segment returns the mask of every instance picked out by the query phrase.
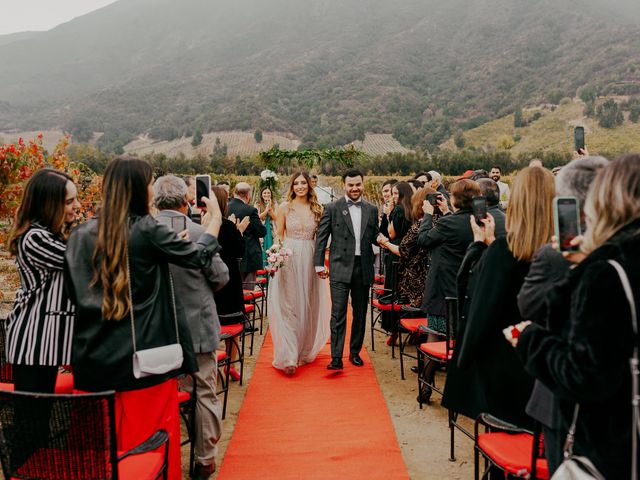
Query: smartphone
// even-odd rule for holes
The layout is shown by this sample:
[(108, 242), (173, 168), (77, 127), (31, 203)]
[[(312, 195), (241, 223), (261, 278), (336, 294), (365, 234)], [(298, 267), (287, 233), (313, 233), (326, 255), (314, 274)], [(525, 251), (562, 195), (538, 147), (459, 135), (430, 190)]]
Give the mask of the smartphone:
[(574, 129), (574, 137), (575, 151), (580, 153), (581, 150), (585, 148), (585, 136), (584, 127), (580, 126), (576, 126)]
[(432, 206), (437, 207), (438, 205), (438, 199), (440, 195), (441, 194), (433, 193), (429, 193), (426, 198)]
[(211, 177), (208, 175), (196, 175), (195, 179), (196, 183), (196, 207), (204, 207), (205, 205), (200, 198), (205, 197), (209, 198), (211, 189)]
[(472, 198), (472, 211), (476, 222), (479, 226), (483, 226), (485, 224), (481, 221), (487, 217), (487, 207), (486, 198), (482, 196), (477, 196)]
[(186, 219), (184, 216), (170, 217), (160, 216), (155, 219), (160, 223), (166, 225), (177, 233), (181, 232), (186, 230)]
[(559, 248), (559, 252), (577, 252), (580, 248), (570, 244), (575, 237), (581, 235), (580, 219), (579, 202), (577, 198), (573, 197), (558, 197), (553, 200), (553, 212), (554, 218), (555, 234), (558, 240)]

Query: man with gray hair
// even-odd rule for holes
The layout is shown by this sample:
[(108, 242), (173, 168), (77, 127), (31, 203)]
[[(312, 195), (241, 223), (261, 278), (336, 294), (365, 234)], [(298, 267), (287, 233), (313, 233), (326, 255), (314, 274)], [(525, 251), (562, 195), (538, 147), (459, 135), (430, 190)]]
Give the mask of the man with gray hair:
[[(201, 270), (184, 268), (169, 264), (174, 283), (175, 295), (183, 309), (187, 320), (197, 358), (198, 370), (194, 375), (196, 384), (195, 436), (194, 445), (195, 466), (192, 479), (207, 479), (215, 470), (215, 459), (217, 452), (217, 445), (222, 433), (222, 406), (216, 394), (217, 367), (216, 352), (220, 335), (220, 324), (214, 299), (213, 292), (223, 287), (229, 280), (228, 268), (218, 254), (221, 247), (217, 246), (210, 267)], [(187, 215), (188, 209), (188, 187), (182, 179), (169, 175), (158, 178), (153, 186), (154, 203), (159, 212), (156, 219), (170, 228), (179, 231), (187, 230), (191, 241), (196, 242), (205, 230), (202, 226), (191, 221)], [(192, 391), (191, 377), (187, 377), (180, 382), (181, 389)]]
[(427, 173), (431, 176), (431, 187), (444, 196), (450, 209), (452, 208), (448, 192), (442, 183), (442, 176), (436, 171), (432, 170)]
[[(546, 299), (554, 284), (563, 281), (570, 269), (571, 263), (567, 260), (548, 243), (534, 254), (530, 268), (518, 295), (518, 305), (522, 317), (547, 327), (547, 304)], [(587, 156), (573, 160), (561, 169), (555, 179), (557, 197), (577, 197), (580, 207), (582, 228), (584, 232), (584, 217), (583, 208), (589, 188), (599, 171), (609, 163), (606, 158), (595, 156)], [(563, 436), (560, 432), (560, 426), (554, 423), (554, 394), (540, 382), (536, 381), (532, 394), (526, 409), (527, 414), (542, 423), (546, 447), (545, 450), (551, 471), (555, 471), (562, 461), (561, 455), (556, 457), (556, 452), (562, 452)], [(555, 325), (554, 328), (561, 328), (563, 325)]]
[(228, 216), (234, 215), (236, 220), (241, 221), (246, 217), (249, 217), (249, 225), (243, 233), (245, 245), (245, 250), (244, 255), (240, 263), (241, 276), (246, 288), (251, 289), (255, 286), (256, 278), (256, 272), (264, 267), (263, 263), (262, 248), (259, 239), (265, 237), (267, 232), (265, 226), (260, 219), (257, 209), (250, 204), (252, 187), (246, 182), (239, 182), (235, 187), (234, 194), (234, 198), (230, 199), (228, 205)]

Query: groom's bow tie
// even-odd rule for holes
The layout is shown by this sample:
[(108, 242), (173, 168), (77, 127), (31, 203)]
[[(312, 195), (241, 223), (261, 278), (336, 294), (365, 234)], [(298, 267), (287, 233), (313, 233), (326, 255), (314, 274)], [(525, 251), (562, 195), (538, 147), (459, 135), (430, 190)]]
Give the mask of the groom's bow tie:
[(351, 200), (348, 200), (347, 203), (348, 207), (354, 206), (356, 207), (360, 207), (362, 206), (362, 202), (361, 201), (355, 202)]

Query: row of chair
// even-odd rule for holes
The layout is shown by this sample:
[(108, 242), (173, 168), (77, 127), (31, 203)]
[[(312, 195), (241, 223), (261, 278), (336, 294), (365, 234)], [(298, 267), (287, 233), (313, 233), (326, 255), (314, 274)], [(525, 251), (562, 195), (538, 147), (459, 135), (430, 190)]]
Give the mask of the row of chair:
[[(447, 311), (446, 331), (442, 333), (430, 328), (428, 318), (423, 317), (419, 310), (404, 302), (398, 292), (398, 262), (394, 262), (391, 271), (383, 273), (390, 276), (385, 289), (384, 285), (385, 275), (377, 275), (370, 297), (370, 321), (372, 350), (375, 350), (375, 332), (389, 334), (381, 325), (382, 314), (387, 311), (392, 319), (391, 324), (396, 326), (401, 380), (405, 380), (404, 367), (404, 359), (409, 358), (415, 361), (418, 369), (418, 392), (425, 385), (442, 396), (444, 388), (436, 384), (435, 374), (432, 381), (425, 380), (422, 374), (431, 361), (446, 370), (448, 363), (452, 358), (455, 347), (456, 329), (458, 317), (457, 298), (446, 298)], [(460, 431), (474, 441), (474, 479), (487, 478), (493, 468), (500, 470), (508, 478), (548, 479), (549, 475), (539, 425), (532, 432), (507, 423), (484, 412), (475, 419), (474, 431), (470, 432), (458, 420), (459, 415), (456, 411), (448, 410), (448, 426), (450, 430), (450, 460), (455, 462), (455, 430)], [(440, 337), (439, 341), (423, 342), (424, 336), (430, 334)], [(391, 355), (395, 360), (395, 342), (391, 342)], [(410, 343), (415, 343), (415, 355), (408, 347)], [(484, 458), (484, 466), (481, 474), (480, 467), (480, 457)], [(419, 396), (421, 410), (423, 405)]]
[[(168, 433), (161, 429), (129, 452), (118, 452), (115, 421), (115, 391), (86, 394), (74, 394), (73, 375), (69, 369), (60, 369), (54, 395), (14, 392), (13, 367), (5, 361), (6, 338), (3, 319), (0, 323), (0, 460), (5, 478), (71, 478), (76, 479), (167, 478), (167, 461)], [(230, 381), (230, 370), (233, 364), (239, 364), (240, 373), (239, 384), (244, 379), (245, 339), (250, 336), (249, 356), (253, 354), (254, 338), (257, 322), (262, 335), (267, 302), (268, 282), (266, 272), (262, 271), (255, 284), (247, 285), (245, 292), (245, 322), (222, 327), (220, 340), (229, 340), (227, 348), (216, 351), (217, 365), (218, 395), (223, 395), (223, 419), (226, 415)], [(181, 416), (185, 424), (187, 435), (181, 445), (190, 444), (189, 472), (193, 473), (194, 460), (193, 443), (195, 436), (195, 410), (197, 399), (195, 385), (190, 391), (179, 391), (178, 396)], [(232, 349), (237, 349), (238, 359), (232, 360)], [(164, 445), (164, 453), (157, 452)]]

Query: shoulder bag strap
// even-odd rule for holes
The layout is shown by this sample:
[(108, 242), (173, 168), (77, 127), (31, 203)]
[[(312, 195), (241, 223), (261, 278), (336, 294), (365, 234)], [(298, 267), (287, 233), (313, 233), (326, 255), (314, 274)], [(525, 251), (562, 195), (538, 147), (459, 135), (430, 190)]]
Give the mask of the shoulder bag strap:
[[(126, 261), (127, 267), (128, 285), (130, 318), (132, 335), (133, 348), (134, 354), (137, 350), (136, 338), (135, 331), (135, 325), (133, 309), (132, 288), (129, 259), (128, 252), (127, 254)], [(176, 343), (180, 343), (175, 297), (173, 279), (171, 272), (168, 268), (169, 281), (171, 294), (172, 310), (176, 334)]]
[(638, 429), (640, 421), (640, 413), (638, 408), (640, 404), (639, 385), (639, 375), (640, 373), (638, 355), (638, 335), (637, 314), (634, 296), (628, 277), (623, 267), (616, 260), (608, 260), (608, 263), (612, 265), (616, 270), (618, 274), (630, 307), (634, 337), (634, 349), (633, 356), (630, 360), (631, 371), (632, 375), (632, 454), (631, 459), (632, 463), (631, 476), (633, 480), (637, 480), (637, 457)]

